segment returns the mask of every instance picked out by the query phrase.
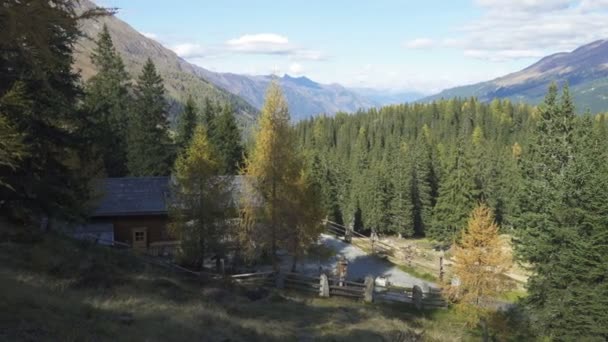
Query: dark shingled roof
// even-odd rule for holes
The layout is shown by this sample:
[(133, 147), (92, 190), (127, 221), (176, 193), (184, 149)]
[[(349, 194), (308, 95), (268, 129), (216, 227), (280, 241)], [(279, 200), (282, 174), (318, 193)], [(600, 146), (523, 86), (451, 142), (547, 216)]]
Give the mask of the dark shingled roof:
[(92, 217), (109, 216), (161, 215), (167, 215), (167, 205), (169, 194), (169, 177), (126, 177), (124, 178), (107, 178), (100, 181), (99, 187), (101, 197), (93, 213)]

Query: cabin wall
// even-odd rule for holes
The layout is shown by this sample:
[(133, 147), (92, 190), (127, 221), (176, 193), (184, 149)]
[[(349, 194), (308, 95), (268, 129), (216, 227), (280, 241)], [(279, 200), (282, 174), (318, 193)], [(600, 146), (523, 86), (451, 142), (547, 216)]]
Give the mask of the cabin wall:
[(147, 228), (147, 245), (150, 246), (150, 243), (169, 241), (176, 240), (170, 236), (168, 232), (168, 217), (165, 215), (152, 215), (150, 216), (132, 216), (118, 217), (94, 218), (92, 221), (96, 223), (109, 223), (113, 224), (114, 230), (114, 240), (120, 242), (127, 243), (131, 246), (133, 243), (133, 229), (140, 228)]

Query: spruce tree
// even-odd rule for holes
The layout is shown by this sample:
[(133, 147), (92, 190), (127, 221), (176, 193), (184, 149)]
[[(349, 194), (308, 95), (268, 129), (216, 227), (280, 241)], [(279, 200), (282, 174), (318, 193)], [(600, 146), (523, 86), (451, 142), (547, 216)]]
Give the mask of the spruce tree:
[(423, 126), (423, 134), (419, 138), (415, 147), (415, 151), (412, 155), (413, 159), (413, 172), (412, 193), (411, 191), (414, 218), (413, 219), (414, 234), (420, 237), (425, 236), (428, 228), (432, 222), (432, 213), (436, 200), (438, 183), (433, 160), (430, 141), (430, 134), (427, 127)]
[(460, 230), (464, 225), (469, 213), (475, 204), (474, 185), (470, 162), (465, 151), (464, 138), (460, 137), (456, 147), (449, 161), (448, 167), (443, 178), (440, 183), (438, 199), (433, 211), (433, 221), (428, 233), (431, 237), (446, 243), (454, 242), (460, 234)]
[(607, 324), (608, 318), (605, 311), (608, 288), (605, 284), (606, 264), (606, 234), (608, 206), (605, 188), (608, 184), (606, 178), (606, 150), (599, 139), (590, 134), (592, 126), (588, 120), (577, 125), (569, 90), (565, 86), (560, 100), (558, 96), (557, 85), (553, 84), (539, 110), (539, 116), (529, 150), (522, 163), (525, 182), (520, 200), (520, 243), (517, 248), (521, 256), (533, 266), (533, 273), (528, 282), (528, 295), (526, 302), (541, 333), (555, 339), (563, 340), (580, 339), (606, 339), (608, 335)]
[(95, 125), (89, 134), (94, 137), (101, 154), (107, 175), (111, 177), (125, 176), (127, 172), (127, 131), (129, 116), (129, 105), (132, 100), (129, 93), (130, 77), (126, 71), (124, 64), (119, 54), (114, 47), (108, 28), (105, 23), (97, 39), (97, 45), (94, 49), (91, 58), (92, 63), (98, 72), (89, 81), (86, 88), (85, 109)]
[(148, 59), (138, 80), (135, 90), (135, 102), (132, 117), (129, 123), (128, 148), (128, 163), (129, 173), (133, 176), (165, 176), (170, 174), (174, 154), (172, 143), (168, 134), (167, 103), (165, 97), (165, 91), (162, 78), (157, 72), (153, 62)]
[(189, 96), (184, 107), (184, 109), (178, 119), (178, 123), (176, 143), (176, 147), (180, 150), (184, 150), (189, 147), (191, 141), (198, 123), (198, 110), (192, 96)]
[(234, 175), (238, 173), (243, 164), (244, 150), (241, 141), (241, 133), (236, 121), (232, 108), (229, 103), (223, 107), (221, 114), (215, 117), (214, 127), (215, 131), (214, 136), (214, 143), (220, 158), (222, 162), (220, 170), (221, 174), (228, 175)]
[(394, 191), (393, 199), (389, 202), (391, 217), (390, 231), (409, 237), (414, 235), (415, 224), (414, 219), (415, 215), (414, 210), (414, 203), (413, 194), (417, 191), (415, 183), (416, 173), (412, 164), (412, 149), (407, 144), (403, 143), (396, 153), (396, 160), (394, 164), (392, 180), (392, 184)]
[[(0, 168), (5, 168), (8, 170), (16, 171), (20, 166), (22, 161), (28, 154), (28, 148), (24, 143), (24, 135), (18, 131), (16, 127), (9, 120), (5, 112), (9, 110), (9, 107), (22, 105), (23, 97), (22, 99), (24, 89), (20, 86), (17, 86), (5, 94), (0, 100)], [(0, 173), (0, 186), (14, 191), (14, 188), (3, 179)]]
[[(0, 95), (3, 100), (0, 110), (11, 131), (23, 137), (22, 142), (28, 150), (28, 155), (20, 159), (16, 166), (0, 165), (0, 178), (8, 187), (0, 187), (0, 212), (25, 221), (35, 221), (42, 217), (67, 219), (80, 218), (85, 215), (86, 205), (90, 192), (89, 181), (94, 163), (91, 159), (91, 140), (85, 133), (87, 115), (76, 106), (82, 101), (79, 75), (72, 70), (74, 59), (71, 51), (81, 36), (78, 24), (79, 18), (89, 18), (102, 14), (100, 10), (87, 11), (80, 15), (75, 14), (74, 2), (66, 0), (45, 1), (9, 1), (0, 6), (2, 22), (12, 24), (3, 26), (0, 32)], [(12, 92), (14, 101), (7, 101), (6, 95)]]

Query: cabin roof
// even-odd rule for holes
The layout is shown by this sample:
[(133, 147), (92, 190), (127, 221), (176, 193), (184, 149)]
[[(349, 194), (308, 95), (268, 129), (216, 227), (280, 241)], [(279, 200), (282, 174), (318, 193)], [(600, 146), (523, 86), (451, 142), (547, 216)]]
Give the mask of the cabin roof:
[[(146, 215), (167, 215), (170, 198), (170, 187), (171, 177), (125, 177), (121, 178), (107, 178), (100, 180), (98, 185), (99, 197), (97, 201), (93, 212), (92, 217), (139, 216)], [(238, 206), (239, 199), (243, 194), (245, 176), (224, 176), (232, 178), (230, 188), (232, 204)]]
[(113, 216), (157, 215), (166, 215), (169, 190), (169, 177), (125, 177), (123, 178), (106, 178), (101, 180), (98, 188), (101, 196), (96, 206), (92, 216), (94, 217)]

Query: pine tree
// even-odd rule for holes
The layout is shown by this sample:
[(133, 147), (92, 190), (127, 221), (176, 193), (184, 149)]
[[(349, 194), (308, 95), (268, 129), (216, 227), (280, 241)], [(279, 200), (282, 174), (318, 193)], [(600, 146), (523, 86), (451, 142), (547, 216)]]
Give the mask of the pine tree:
[[(28, 149), (24, 142), (24, 137), (8, 119), (4, 112), (10, 110), (9, 108), (15, 106), (23, 106), (23, 93), (24, 89), (18, 85), (16, 87), (5, 94), (0, 100), (0, 168), (6, 168), (15, 171), (20, 167), (20, 163), (28, 154)], [(0, 174), (0, 186), (11, 190), (15, 190), (10, 184), (6, 183), (6, 180), (2, 179)]]
[(157, 72), (153, 62), (148, 59), (138, 80), (135, 90), (135, 105), (129, 125), (128, 146), (128, 163), (129, 173), (134, 176), (160, 176), (169, 175), (173, 161), (173, 148), (168, 133), (169, 124), (167, 118), (167, 103), (165, 97), (165, 91), (162, 78)]
[(478, 323), (482, 318), (482, 327), (487, 328), (487, 316), (489, 312), (486, 301), (491, 300), (506, 290), (507, 286), (504, 275), (510, 268), (512, 264), (511, 256), (508, 249), (500, 239), (498, 226), (495, 222), (492, 211), (488, 206), (481, 204), (474, 208), (468, 220), (468, 225), (462, 232), (461, 237), (454, 250), (454, 275), (459, 278), (460, 285), (450, 290), (456, 292), (460, 307), (466, 314), (467, 321), (472, 324)]
[(606, 308), (608, 289), (605, 280), (607, 254), (606, 250), (608, 222), (605, 217), (608, 212), (606, 191), (607, 181), (606, 149), (602, 141), (590, 133), (592, 126), (589, 120), (577, 123), (568, 87), (564, 88), (561, 99), (557, 95), (557, 86), (552, 84), (543, 104), (539, 108), (539, 117), (528, 153), (522, 161), (525, 185), (520, 200), (520, 225), (521, 242), (518, 246), (519, 254), (533, 266), (534, 275), (529, 278), (527, 304), (541, 333), (555, 339), (567, 340), (578, 339), (608, 339)]
[(461, 136), (449, 163), (450, 163), (443, 178), (440, 183), (438, 199), (433, 211), (433, 221), (428, 233), (431, 237), (444, 242), (453, 242), (458, 236), (461, 228), (463, 227), (469, 213), (473, 207), (475, 202), (474, 184), (470, 166), (470, 161), (467, 157), (465, 150), (464, 141)]
[(392, 200), (392, 190), (391, 183), (388, 176), (388, 170), (385, 163), (377, 163), (372, 168), (367, 171), (367, 187), (361, 208), (364, 219), (364, 224), (366, 228), (371, 229), (376, 232), (384, 232), (389, 231), (391, 224), (391, 215), (390, 204)]
[(119, 54), (114, 47), (108, 28), (105, 24), (99, 35), (96, 46), (91, 57), (92, 63), (99, 72), (88, 81), (86, 89), (85, 108), (95, 125), (89, 134), (94, 137), (103, 159), (106, 172), (111, 177), (125, 176), (127, 172), (127, 131), (129, 116), (129, 105), (132, 101), (129, 91), (130, 85), (129, 81), (130, 77), (126, 71), (124, 64)]
[(412, 164), (412, 151), (405, 142), (401, 146), (397, 154), (394, 170), (393, 181), (394, 197), (390, 202), (391, 224), (391, 231), (408, 237), (414, 235), (415, 225), (414, 219), (415, 215), (414, 210), (414, 198), (416, 191), (416, 173)]
[[(85, 132), (87, 115), (76, 107), (82, 101), (78, 75), (72, 69), (73, 62), (72, 49), (81, 35), (78, 24), (79, 18), (89, 18), (97, 16), (103, 12), (98, 10), (87, 11), (80, 15), (75, 14), (74, 2), (66, 0), (36, 1), (15, 1), (11, 0), (0, 5), (0, 10), (3, 23), (12, 23), (0, 29), (0, 97), (4, 102), (0, 111), (12, 130), (22, 137), (22, 142), (28, 150), (28, 155), (17, 162), (17, 168), (5, 165), (0, 167), (0, 179), (13, 190), (6, 187), (0, 188), (0, 212), (25, 221), (35, 221), (42, 217), (66, 219), (81, 218), (85, 213), (87, 200), (90, 194), (89, 179), (93, 162), (89, 159), (91, 151), (90, 141)], [(5, 101), (9, 92), (14, 92), (16, 101)]]
[(244, 150), (241, 141), (241, 133), (238, 126), (231, 106), (228, 103), (222, 110), (221, 114), (215, 117), (214, 122), (215, 135), (214, 144), (222, 161), (220, 170), (221, 174), (228, 175), (234, 175), (238, 173), (243, 164)]
[(198, 123), (198, 110), (192, 96), (189, 96), (187, 100), (183, 111), (179, 117), (178, 122), (177, 136), (176, 143), (176, 147), (181, 150), (184, 150), (189, 147), (191, 141)]
[(172, 204), (170, 212), (171, 223), (170, 230), (175, 237), (181, 241), (180, 249), (182, 262), (201, 267), (205, 257), (210, 252), (217, 254), (224, 254), (224, 237), (228, 231), (225, 218), (228, 211), (230, 197), (229, 184), (230, 179), (225, 177), (218, 177), (218, 173), (221, 162), (216, 156), (207, 136), (206, 131), (201, 125), (195, 129), (190, 145), (177, 159), (174, 172), (175, 182), (172, 187)]
[(208, 98), (205, 98), (205, 104), (203, 110), (202, 117), (202, 121), (204, 125), (207, 129), (209, 139), (213, 142), (215, 138), (215, 121), (217, 114), (220, 111), (219, 106), (214, 105), (212, 101)]
[(419, 138), (415, 148), (417, 149), (412, 155), (414, 159), (413, 164), (412, 200), (414, 217), (413, 220), (414, 234), (421, 237), (426, 235), (428, 228), (432, 223), (432, 213), (436, 200), (438, 183), (433, 160), (430, 142), (430, 134), (423, 125), (423, 135)]

